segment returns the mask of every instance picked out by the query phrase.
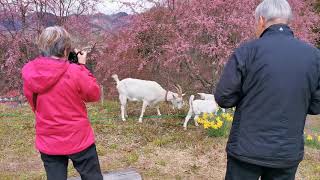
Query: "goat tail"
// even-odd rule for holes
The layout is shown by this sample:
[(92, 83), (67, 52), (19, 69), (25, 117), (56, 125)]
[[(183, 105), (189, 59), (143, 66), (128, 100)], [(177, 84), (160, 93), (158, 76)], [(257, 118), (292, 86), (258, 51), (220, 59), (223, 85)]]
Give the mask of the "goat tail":
[(193, 101), (195, 97), (194, 95), (191, 95), (189, 99), (189, 105), (192, 110), (193, 108)]
[(120, 81), (119, 78), (117, 74), (113, 74), (112, 77), (117, 84), (119, 84)]

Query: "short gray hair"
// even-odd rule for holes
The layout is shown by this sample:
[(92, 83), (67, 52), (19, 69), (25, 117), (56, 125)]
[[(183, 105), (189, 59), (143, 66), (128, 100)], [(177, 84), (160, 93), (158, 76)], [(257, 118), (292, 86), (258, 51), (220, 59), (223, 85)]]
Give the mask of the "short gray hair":
[(57, 26), (51, 26), (53, 27), (48, 27), (42, 31), (41, 35), (39, 37), (38, 41), (38, 45), (41, 55), (48, 57), (52, 56), (63, 57), (64, 55), (65, 50), (69, 53), (71, 49), (71, 39), (70, 35), (63, 27)]
[(289, 22), (292, 18), (292, 10), (287, 0), (262, 0), (264, 1), (260, 3), (256, 9), (255, 12), (256, 19), (257, 19), (261, 16), (265, 18), (267, 22), (278, 18), (287, 20)]

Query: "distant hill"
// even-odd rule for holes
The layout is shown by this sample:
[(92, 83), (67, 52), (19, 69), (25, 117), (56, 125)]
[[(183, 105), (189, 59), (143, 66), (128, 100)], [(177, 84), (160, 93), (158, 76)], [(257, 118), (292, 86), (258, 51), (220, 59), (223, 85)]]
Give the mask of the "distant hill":
[(90, 21), (90, 25), (91, 24), (93, 28), (107, 30), (111, 31), (115, 31), (129, 24), (130, 22), (130, 15), (124, 12), (120, 12), (112, 15), (108, 15), (101, 13), (96, 14), (92, 15), (89, 17)]
[[(91, 24), (93, 29), (98, 30), (116, 31), (117, 30), (129, 24), (130, 22), (130, 15), (124, 12), (119, 12), (119, 13), (108, 15), (101, 13), (99, 13), (91, 15), (85, 15), (85, 17), (89, 19), (89, 24)], [(56, 25), (58, 17), (53, 14), (49, 13), (42, 14), (36, 13), (34, 13), (27, 16), (27, 21), (28, 25), (31, 25), (36, 22), (39, 18), (37, 17), (42, 17), (44, 22), (46, 22), (42, 25), (46, 27)], [(22, 27), (22, 23), (20, 19), (15, 19), (13, 20), (4, 16), (0, 16), (1, 17), (0, 22), (0, 30), (5, 30), (7, 29), (12, 31), (16, 30), (20, 30)]]

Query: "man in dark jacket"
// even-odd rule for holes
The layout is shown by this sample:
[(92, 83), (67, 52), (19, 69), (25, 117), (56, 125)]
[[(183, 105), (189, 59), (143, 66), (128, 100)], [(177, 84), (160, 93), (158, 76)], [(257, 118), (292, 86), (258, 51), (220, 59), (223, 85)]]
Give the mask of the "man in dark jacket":
[(232, 127), (226, 149), (228, 157), (226, 179), (247, 180), (262, 178), (263, 179), (281, 179), (285, 180), (294, 179), (297, 168), (303, 158), (304, 150), (304, 127), (307, 114), (320, 114), (320, 51), (314, 47), (296, 39), (288, 25), (292, 15), (290, 6), (286, 0), (264, 0), (256, 9), (258, 39), (245, 44), (237, 48), (226, 65), (215, 93), (216, 102), (223, 108), (230, 108), (236, 106), (236, 110)]

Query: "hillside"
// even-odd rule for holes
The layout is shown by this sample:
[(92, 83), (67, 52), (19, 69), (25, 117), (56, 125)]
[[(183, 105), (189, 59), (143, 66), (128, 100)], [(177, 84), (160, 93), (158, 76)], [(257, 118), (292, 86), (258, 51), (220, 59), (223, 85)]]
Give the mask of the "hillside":
[[(119, 12), (119, 13), (108, 15), (101, 13), (99, 13), (91, 15), (80, 15), (84, 18), (88, 19), (93, 29), (100, 30), (115, 31), (121, 28), (122, 27), (126, 26), (131, 22), (129, 21), (130, 17), (131, 16), (124, 12)], [(58, 21), (59, 17), (54, 15), (55, 14), (47, 13), (33, 13), (28, 15), (27, 14), (26, 20), (29, 27), (33, 27), (34, 24), (39, 22), (40, 17), (41, 18), (41, 22), (46, 22), (42, 25), (45, 27), (56, 25)], [(22, 23), (21, 19), (14, 18), (5, 16), (6, 15), (2, 15), (0, 19), (0, 30), (7, 30), (11, 31), (20, 30), (22, 27)], [(76, 16), (74, 15), (69, 15), (72, 16)]]

